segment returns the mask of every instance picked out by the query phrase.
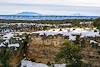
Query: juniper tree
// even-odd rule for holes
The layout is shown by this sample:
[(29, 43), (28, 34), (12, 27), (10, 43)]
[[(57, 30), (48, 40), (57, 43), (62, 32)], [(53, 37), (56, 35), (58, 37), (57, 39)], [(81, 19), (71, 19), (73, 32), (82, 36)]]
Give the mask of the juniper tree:
[(63, 45), (60, 49), (60, 50), (57, 54), (55, 58), (55, 61), (58, 62), (62, 62), (66, 63), (66, 66), (68, 67), (69, 66), (73, 67), (77, 66), (78, 67), (79, 66), (80, 67), (81, 60), (80, 62), (81, 56), (79, 52), (80, 52), (80, 47), (79, 46), (74, 44), (71, 42), (67, 40), (66, 39)]

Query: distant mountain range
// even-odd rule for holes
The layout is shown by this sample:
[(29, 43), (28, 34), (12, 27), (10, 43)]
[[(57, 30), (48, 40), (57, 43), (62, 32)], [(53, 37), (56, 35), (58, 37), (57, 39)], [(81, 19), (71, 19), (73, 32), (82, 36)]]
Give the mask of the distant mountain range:
[(99, 17), (100, 17), (100, 16), (83, 16), (83, 15), (79, 13), (73, 14), (69, 16), (63, 15), (43, 15), (38, 13), (32, 12), (22, 12), (17, 14), (11, 15), (0, 15), (0, 19), (13, 20), (59, 20), (72, 19), (95, 19)]
[[(68, 15), (45, 15), (34, 12), (22, 12), (14, 15), (18, 15), (29, 16), (66, 16)], [(84, 15), (79, 13), (75, 13), (70, 15), (69, 16), (86, 16)]]
[[(19, 15), (30, 16), (42, 16), (44, 15), (34, 12), (22, 12), (15, 15)], [(85, 16), (79, 13), (75, 13), (69, 16)], [(59, 15), (45, 15), (48, 16), (59, 16)], [(61, 15), (60, 16), (64, 16), (65, 15)]]
[(33, 12), (22, 12), (15, 15), (22, 15), (33, 16), (41, 16), (41, 14)]

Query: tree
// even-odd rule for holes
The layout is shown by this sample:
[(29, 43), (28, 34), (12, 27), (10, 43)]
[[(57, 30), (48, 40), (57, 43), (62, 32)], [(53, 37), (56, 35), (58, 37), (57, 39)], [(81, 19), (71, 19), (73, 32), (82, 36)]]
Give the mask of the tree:
[(22, 42), (23, 45), (21, 49), (22, 50), (24, 54), (23, 53), (24, 59), (26, 57), (27, 53), (27, 44), (29, 43), (30, 39), (29, 35), (30, 36), (31, 35), (27, 34), (22, 35), (26, 38), (24, 39), (23, 40), (23, 44)]
[(67, 66), (72, 67), (80, 67), (81, 60), (80, 62), (81, 57), (79, 51), (80, 53), (80, 47), (79, 46), (74, 44), (71, 42), (67, 40), (66, 39), (63, 45), (60, 49), (60, 51), (56, 56), (55, 61), (58, 62), (62, 62), (66, 63), (66, 66), (69, 67)]
[(94, 26), (98, 28), (96, 29), (99, 29), (100, 31), (100, 18), (98, 18), (94, 20)]
[(9, 65), (9, 61), (11, 54), (11, 53), (10, 49), (4, 48), (4, 49), (1, 55), (0, 56), (0, 62), (2, 63), (2, 67), (11, 67)]

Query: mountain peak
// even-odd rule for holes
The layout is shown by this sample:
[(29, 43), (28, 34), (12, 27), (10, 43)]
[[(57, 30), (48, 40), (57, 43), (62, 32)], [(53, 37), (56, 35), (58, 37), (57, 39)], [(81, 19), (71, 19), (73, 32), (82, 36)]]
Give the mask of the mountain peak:
[(16, 14), (19, 15), (26, 15), (31, 16), (29, 15), (36, 16), (40, 16), (41, 14), (34, 12), (23, 12)]

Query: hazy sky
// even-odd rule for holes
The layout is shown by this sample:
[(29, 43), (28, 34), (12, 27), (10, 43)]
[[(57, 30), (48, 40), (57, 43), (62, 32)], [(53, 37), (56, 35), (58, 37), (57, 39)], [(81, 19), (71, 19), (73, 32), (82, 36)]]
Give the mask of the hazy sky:
[(43, 14), (47, 14), (50, 15), (48, 14), (57, 15), (80, 15), (78, 14), (85, 15), (96, 15), (100, 16), (100, 0), (0, 0), (0, 14), (14, 14), (22, 12), (35, 12)]

